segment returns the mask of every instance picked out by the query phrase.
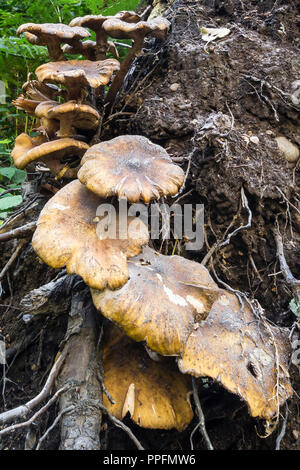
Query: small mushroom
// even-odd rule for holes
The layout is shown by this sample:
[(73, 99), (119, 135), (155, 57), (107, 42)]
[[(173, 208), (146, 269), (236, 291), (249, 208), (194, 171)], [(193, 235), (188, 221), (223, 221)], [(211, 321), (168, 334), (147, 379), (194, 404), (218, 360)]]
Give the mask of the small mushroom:
[(246, 305), (241, 308), (238, 298), (232, 293), (220, 289), (220, 295), (218, 299), (213, 305), (207, 318), (190, 334), (181, 358), (178, 363), (180, 371), (198, 377), (208, 376), (218, 381), (228, 390), (244, 399), (248, 405), (252, 416), (270, 419), (277, 414), (279, 405), (285, 402), (293, 393), (289, 381), (288, 367), (289, 353), (288, 335), (285, 331), (264, 322), (255, 316), (251, 309)]
[[(47, 138), (43, 136), (39, 136), (31, 138), (26, 134), (22, 132), (16, 139), (14, 148), (11, 155), (17, 168), (24, 169), (30, 162), (43, 161), (54, 174), (58, 174), (65, 166), (62, 161), (66, 156), (80, 158), (89, 147), (86, 143), (68, 138), (51, 141), (47, 141)], [(71, 168), (64, 174), (64, 178), (74, 178), (77, 174), (77, 169)]]
[(72, 44), (79, 40), (90, 36), (89, 32), (83, 28), (79, 27), (72, 28), (72, 27), (62, 24), (45, 23), (45, 24), (26, 23), (20, 26), (17, 30), (17, 35), (24, 33), (27, 40), (32, 44), (47, 46), (51, 60), (58, 61), (64, 58), (60, 45), (62, 43)]
[(107, 59), (103, 61), (75, 60), (45, 63), (36, 69), (36, 74), (40, 82), (50, 82), (59, 83), (67, 87), (69, 100), (76, 100), (82, 95), (82, 89), (89, 87), (97, 88), (108, 84), (114, 72), (119, 69), (119, 62), (115, 59)]
[[(74, 18), (70, 23), (70, 27), (85, 27), (90, 29), (96, 33), (95, 54), (95, 60), (102, 60), (106, 59), (107, 52), (116, 51), (115, 46), (111, 42), (107, 40), (108, 34), (103, 27), (103, 23), (107, 20), (113, 18), (118, 18), (123, 21), (129, 23), (135, 23), (140, 21), (140, 17), (135, 12), (129, 11), (121, 11), (114, 16), (92, 15), (87, 15), (83, 17)], [(84, 42), (83, 45), (84, 48)]]
[(47, 116), (48, 111), (54, 107), (59, 105), (59, 103), (55, 101), (50, 100), (48, 101), (44, 101), (38, 104), (35, 110), (35, 114), (40, 120), (40, 127), (36, 129), (37, 131), (42, 132), (42, 131), (50, 138), (54, 137), (59, 128), (59, 124), (57, 120), (51, 119)]
[(74, 18), (70, 23), (70, 26), (74, 27), (75, 26), (82, 26), (90, 29), (96, 33), (96, 51), (95, 55), (97, 60), (105, 60), (108, 49), (108, 44), (107, 39), (108, 35), (102, 27), (103, 23), (110, 17), (99, 15), (87, 15), (83, 17)]
[(46, 117), (51, 120), (55, 119), (56, 120), (60, 121), (60, 130), (55, 134), (59, 137), (69, 137), (74, 135), (74, 128), (83, 129), (90, 129), (92, 130), (96, 128), (99, 122), (100, 116), (96, 109), (92, 108), (91, 106), (75, 102), (76, 101), (71, 101), (61, 104), (55, 103), (55, 105), (49, 108), (46, 113)]
[(186, 428), (193, 418), (193, 413), (189, 399), (191, 390), (191, 378), (186, 375), (180, 374), (173, 359), (161, 358), (161, 362), (154, 362), (148, 355), (142, 345), (136, 343), (120, 332), (118, 328), (110, 324), (106, 326), (103, 346), (104, 382), (106, 388), (115, 401), (113, 405), (103, 393), (103, 404), (115, 417), (121, 420), (128, 414), (135, 423), (144, 428), (159, 429), (176, 429), (180, 431)]
[[(120, 237), (118, 225), (115, 238), (104, 237), (97, 229), (97, 223), (99, 219), (96, 215), (97, 209), (104, 201), (86, 189), (79, 181), (75, 180), (64, 187), (48, 201), (41, 213), (37, 223), (37, 228), (32, 241), (32, 246), (40, 258), (46, 263), (54, 268), (61, 268), (65, 266), (69, 274), (75, 273), (81, 276), (86, 284), (100, 290), (106, 287), (113, 289), (121, 287), (128, 279), (128, 271), (127, 258), (137, 255), (148, 241), (149, 236), (147, 227), (140, 221), (134, 217), (128, 218), (128, 231)], [(58, 142), (71, 139), (59, 139)]]
[(145, 341), (150, 349), (162, 355), (180, 355), (184, 348), (189, 334), (193, 330), (194, 324), (204, 320), (208, 314), (213, 303), (217, 297), (219, 290), (206, 269), (198, 263), (176, 256), (165, 256), (157, 253), (149, 247), (145, 247), (140, 255), (129, 261), (129, 267), (130, 279), (121, 289), (114, 291), (107, 289), (101, 292), (95, 289), (91, 291), (94, 304), (99, 311), (107, 318), (119, 326), (126, 334), (136, 341)]
[[(83, 42), (79, 42), (72, 46), (67, 44), (63, 46), (63, 52), (67, 54), (80, 54), (89, 60), (93, 61), (97, 61), (97, 45), (95, 41), (87, 40)], [(111, 53), (114, 57), (119, 58), (119, 54), (115, 45), (112, 41), (107, 41), (107, 52)]]
[(152, 199), (158, 199), (162, 196), (176, 195), (184, 180), (184, 172), (180, 167), (174, 164), (168, 154), (161, 146), (154, 144), (145, 137), (139, 136), (123, 135), (109, 141), (100, 143), (91, 147), (84, 156), (81, 162), (82, 166), (79, 172), (78, 177), (82, 183), (86, 185), (89, 190), (102, 197), (106, 197), (116, 195), (120, 198), (125, 197), (131, 202), (142, 200), (147, 204)]
[(158, 17), (151, 21), (146, 22), (144, 21), (140, 21), (136, 23), (130, 23), (115, 17), (106, 20), (103, 24), (103, 28), (109, 36), (118, 39), (122, 38), (133, 39), (134, 43), (127, 56), (122, 63), (120, 69), (115, 78), (106, 97), (106, 101), (108, 104), (108, 111), (114, 103), (117, 94), (121, 86), (133, 60), (140, 54), (143, 46), (144, 38), (147, 36), (155, 37), (162, 40), (165, 36), (170, 25), (169, 21), (164, 18)]

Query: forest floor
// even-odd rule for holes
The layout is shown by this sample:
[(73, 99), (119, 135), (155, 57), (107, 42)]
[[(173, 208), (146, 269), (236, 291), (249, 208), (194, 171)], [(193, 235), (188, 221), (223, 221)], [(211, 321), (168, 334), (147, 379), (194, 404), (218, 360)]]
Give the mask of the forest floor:
[[(122, 95), (109, 120), (103, 125), (103, 139), (126, 133), (143, 135), (166, 148), (172, 157), (187, 172), (181, 202), (205, 204), (205, 243), (201, 251), (187, 252), (179, 242), (174, 252), (199, 262), (210, 252), (207, 268), (231, 288), (241, 291), (258, 300), (265, 311), (266, 317), (277, 325), (293, 330), (293, 340), (297, 339), (297, 318), (289, 307), (294, 295), (293, 286), (287, 282), (277, 256), (276, 234), (281, 236), (287, 263), (295, 279), (300, 279), (300, 171), (298, 163), (287, 162), (279, 150), (275, 138), (281, 135), (300, 146), (299, 122), (300, 91), (299, 22), (296, 1), (222, 0), (175, 0), (166, 13), (172, 24), (171, 32), (162, 47), (153, 40), (149, 42), (144, 55), (137, 60), (127, 79)], [(20, 300), (32, 290), (54, 279), (58, 272), (39, 262), (28, 242), (2, 280), (0, 334), (5, 337), (9, 353), (6, 377), (10, 380), (1, 382), (2, 400), (1, 407), (11, 408), (25, 402), (40, 391), (65, 333), (70, 299), (62, 297), (53, 304), (53, 314), (39, 317), (28, 323), (24, 322)], [(205, 415), (208, 433), (216, 449), (274, 449), (283, 424), (286, 429), (281, 441), (281, 449), (300, 449), (300, 422), (299, 405), (300, 385), (299, 368), (291, 363), (290, 372), (295, 393), (283, 410), (278, 429), (268, 438), (262, 439), (263, 423), (251, 418), (245, 405), (237, 398), (210, 381), (202, 389), (200, 396)], [(127, 423), (146, 448), (159, 450), (174, 449), (190, 449), (190, 436), (196, 420), (183, 432), (146, 430), (133, 425), (128, 418)], [(42, 187), (47, 181), (33, 177), (24, 203), (29, 205), (29, 210), (22, 220), (22, 225), (35, 219), (50, 195)], [(100, 437), (106, 449), (132, 449), (134, 445), (123, 431), (104, 420)], [(21, 449), (30, 438), (28, 431), (16, 431), (13, 435), (3, 438), (2, 448)], [(227, 28), (231, 31), (228, 36), (208, 44), (202, 41), (202, 27)], [(0, 244), (1, 265), (4, 266), (19, 242), (15, 240)], [(58, 411), (54, 405), (40, 420), (38, 433), (42, 434)], [(43, 448), (56, 449), (59, 445), (59, 429), (55, 429)], [(225, 247), (217, 247), (232, 231), (243, 226)], [(175, 245), (165, 242), (161, 248), (164, 254), (172, 254)], [(206, 448), (200, 437), (194, 436), (195, 449)]]

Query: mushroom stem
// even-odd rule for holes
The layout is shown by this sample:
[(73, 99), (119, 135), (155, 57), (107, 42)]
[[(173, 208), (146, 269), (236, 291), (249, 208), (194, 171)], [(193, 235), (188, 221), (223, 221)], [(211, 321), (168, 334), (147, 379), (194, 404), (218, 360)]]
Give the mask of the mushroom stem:
[(101, 60), (105, 60), (106, 58), (106, 53), (108, 48), (107, 39), (108, 36), (104, 30), (100, 29), (100, 30), (96, 32), (96, 51), (95, 55), (96, 57), (96, 61)]
[(72, 126), (72, 120), (69, 113), (68, 112), (65, 116), (63, 115), (61, 116), (60, 121), (60, 128), (58, 132), (56, 133), (57, 137), (62, 137), (60, 138), (68, 137), (72, 136), (74, 134), (74, 130)]
[(144, 38), (136, 38), (132, 47), (127, 56), (122, 63), (119, 70), (116, 75), (111, 85), (106, 97), (105, 101), (106, 107), (106, 112), (108, 116), (113, 106), (118, 92), (131, 65), (134, 60), (142, 50), (143, 42)]
[(58, 61), (65, 60), (65, 57), (62, 50), (61, 51), (60, 43), (59, 41), (55, 42), (50, 42), (49, 40), (49, 44), (48, 42), (47, 47), (50, 59), (54, 61)]

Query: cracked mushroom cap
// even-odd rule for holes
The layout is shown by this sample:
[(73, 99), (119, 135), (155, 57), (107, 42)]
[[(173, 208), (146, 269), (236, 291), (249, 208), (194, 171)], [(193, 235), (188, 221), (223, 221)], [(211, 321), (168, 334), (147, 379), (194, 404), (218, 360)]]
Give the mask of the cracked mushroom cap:
[(62, 90), (56, 86), (52, 84), (46, 84), (42, 83), (37, 80), (29, 80), (22, 85), (22, 89), (25, 95), (29, 98), (40, 102), (52, 100), (56, 97), (62, 94)]
[[(30, 163), (36, 161), (41, 161), (46, 164), (51, 171), (55, 174), (58, 174), (65, 166), (61, 161), (66, 157), (72, 156), (80, 158), (89, 147), (86, 143), (68, 138), (49, 141), (45, 136), (40, 136), (31, 138), (26, 134), (22, 132), (16, 139), (14, 148), (11, 155), (17, 168), (23, 169)], [(77, 169), (71, 168), (64, 172), (64, 178), (74, 178), (77, 174)]]
[(190, 334), (178, 365), (181, 372), (190, 374), (196, 377), (206, 376), (218, 381), (231, 392), (240, 396), (248, 405), (252, 416), (261, 418), (270, 419), (277, 414), (279, 405), (292, 395), (292, 391), (289, 381), (288, 367), (289, 351), (288, 338), (285, 330), (269, 325), (265, 326), (265, 322), (255, 316), (251, 309), (245, 304), (242, 310), (236, 295), (220, 289), (220, 295), (218, 299), (213, 305), (207, 318)]
[(70, 93), (74, 88), (75, 94), (81, 91), (82, 87), (90, 86), (93, 88), (97, 88), (108, 84), (114, 72), (118, 70), (120, 66), (119, 62), (115, 59), (108, 59), (101, 61), (75, 60), (52, 62), (43, 64), (36, 69), (36, 74), (40, 82), (50, 82), (59, 83), (66, 86)]
[(119, 334), (119, 328), (109, 325), (109, 334), (113, 338), (105, 337), (103, 348), (103, 360), (105, 376), (105, 387), (113, 398), (114, 402), (113, 406), (104, 393), (103, 402), (106, 408), (117, 418), (121, 420), (129, 413), (132, 420), (141, 427), (155, 429), (171, 429), (175, 428), (179, 431), (184, 430), (193, 418), (193, 413), (190, 403), (191, 379), (186, 375), (180, 374), (173, 360), (165, 358), (158, 362), (151, 360), (142, 345), (135, 343), (123, 334)]
[(18, 109), (25, 111), (27, 114), (34, 115), (36, 107), (40, 104), (40, 101), (28, 99), (23, 96), (25, 95), (20, 95), (14, 100), (12, 100), (12, 104)]
[(121, 289), (113, 292), (108, 289), (101, 292), (92, 288), (92, 298), (96, 307), (103, 315), (116, 324), (130, 337), (136, 341), (145, 341), (151, 350), (159, 354), (168, 356), (181, 354), (189, 335), (195, 324), (204, 320), (208, 314), (213, 303), (216, 299), (219, 291), (205, 267), (197, 263), (178, 256), (163, 256), (146, 246), (140, 255), (132, 259), (128, 263), (129, 267), (130, 279)]
[(88, 189), (102, 197), (106, 197), (116, 195), (120, 198), (125, 196), (131, 202), (142, 200), (147, 204), (153, 199), (158, 199), (162, 196), (176, 195), (184, 180), (184, 172), (180, 167), (174, 164), (165, 150), (144, 137), (124, 135), (102, 143), (92, 146), (82, 159), (82, 166), (79, 172), (78, 177), (82, 183), (86, 185)]
[(73, 127), (80, 129), (95, 129), (99, 122), (100, 116), (96, 109), (88, 105), (82, 104), (75, 101), (70, 101), (65, 103), (61, 104), (56, 103), (53, 107), (48, 110), (46, 114), (47, 118), (55, 119), (61, 122), (66, 121)]
[(54, 195), (41, 212), (32, 243), (34, 250), (43, 261), (54, 268), (61, 268), (65, 266), (69, 274), (75, 273), (81, 276), (86, 284), (100, 290), (106, 287), (113, 289), (120, 287), (128, 280), (128, 271), (127, 258), (137, 255), (148, 241), (149, 236), (147, 227), (137, 219), (133, 217), (128, 219), (127, 233), (123, 239), (119, 235), (119, 229), (117, 225), (115, 238), (105, 237), (96, 225), (104, 220), (96, 216), (97, 208), (105, 202), (86, 189), (79, 181), (75, 180), (67, 185)]
[(170, 24), (168, 20), (159, 17), (154, 20), (146, 22), (147, 21), (140, 21), (136, 23), (130, 23), (118, 18), (114, 17), (106, 20), (103, 24), (103, 28), (107, 33), (110, 36), (117, 39), (132, 39), (137, 42), (142, 43), (146, 35), (147, 36), (151, 36), (159, 38), (163, 38), (167, 32)]

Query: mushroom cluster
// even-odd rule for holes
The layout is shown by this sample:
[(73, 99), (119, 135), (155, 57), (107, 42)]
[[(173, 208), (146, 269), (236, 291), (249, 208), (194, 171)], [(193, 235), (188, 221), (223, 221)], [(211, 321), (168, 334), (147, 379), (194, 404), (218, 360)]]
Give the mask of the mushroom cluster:
[[(40, 66), (35, 70), (36, 79), (29, 78), (23, 86), (23, 93), (13, 101), (14, 105), (36, 119), (36, 126), (33, 130), (39, 134), (33, 137), (23, 134), (18, 137), (12, 155), (16, 167), (22, 169), (32, 162), (42, 162), (58, 179), (62, 177), (69, 179), (76, 178), (80, 159), (93, 141), (100, 133), (103, 114), (109, 112), (119, 90), (133, 60), (142, 50), (144, 38), (149, 36), (164, 39), (170, 22), (163, 18), (147, 22), (142, 20), (139, 15), (131, 11), (122, 11), (113, 16), (91, 15), (73, 19), (69, 25), (48, 23), (43, 24), (27, 23), (18, 27), (17, 34), (24, 34), (29, 43), (47, 47), (51, 61)], [(126, 59), (120, 65), (116, 45), (109, 38), (128, 38), (133, 40), (133, 44)], [(88, 39), (91, 35), (91, 31), (96, 33), (96, 42)], [(82, 60), (71, 58), (74, 54), (83, 56)]]
[[(118, 199), (125, 198), (128, 204), (139, 202), (145, 203), (175, 196), (184, 182), (184, 173), (163, 148), (141, 136), (125, 135), (89, 146), (101, 118), (94, 99), (96, 95), (111, 106), (132, 61), (140, 52), (146, 35), (163, 39), (169, 25), (162, 17), (145, 23), (135, 12), (122, 11), (113, 17), (89, 16), (74, 19), (68, 26), (26, 24), (18, 29), (33, 44), (47, 45), (51, 58), (56, 61), (41, 65), (36, 71), (37, 80), (30, 80), (23, 86), (24, 94), (15, 101), (16, 105), (39, 119), (38, 135), (33, 137), (22, 133), (17, 139), (12, 154), (16, 167), (23, 168), (31, 162), (40, 160), (55, 174), (74, 179), (55, 194), (42, 209), (32, 241), (32, 246), (41, 260), (54, 268), (66, 267), (67, 272), (79, 275), (90, 288), (94, 306), (110, 321), (103, 348), (106, 387), (114, 402), (103, 397), (105, 404), (120, 420), (129, 413), (132, 419), (141, 426), (168, 429), (174, 427), (180, 430), (188, 425), (193, 415), (189, 400), (191, 376), (212, 378), (246, 402), (252, 416), (269, 420), (278, 415), (279, 406), (292, 394), (287, 368), (289, 349), (284, 331), (270, 324), (245, 302), (234, 294), (218, 287), (203, 265), (178, 256), (165, 256), (150, 248), (148, 228), (139, 217), (127, 217), (125, 225), (99, 210), (107, 201), (116, 214)], [(115, 50), (108, 38), (131, 38), (135, 43), (121, 66), (117, 60), (107, 58), (107, 53)], [(81, 53), (85, 60), (65, 60), (64, 53)], [(83, 41), (89, 34), (85, 27), (96, 32), (96, 42)], [(107, 95), (105, 87), (113, 80)]]

